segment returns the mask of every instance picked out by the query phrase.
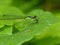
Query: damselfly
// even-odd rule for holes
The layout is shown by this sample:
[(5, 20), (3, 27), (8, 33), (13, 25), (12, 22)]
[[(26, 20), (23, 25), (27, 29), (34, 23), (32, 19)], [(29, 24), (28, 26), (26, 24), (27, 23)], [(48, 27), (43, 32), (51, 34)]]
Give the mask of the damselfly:
[(21, 19), (30, 18), (35, 21), (36, 21), (37, 24), (38, 21), (37, 16), (26, 16), (14, 15), (3, 15), (1, 16), (0, 14), (0, 20), (16, 20)]

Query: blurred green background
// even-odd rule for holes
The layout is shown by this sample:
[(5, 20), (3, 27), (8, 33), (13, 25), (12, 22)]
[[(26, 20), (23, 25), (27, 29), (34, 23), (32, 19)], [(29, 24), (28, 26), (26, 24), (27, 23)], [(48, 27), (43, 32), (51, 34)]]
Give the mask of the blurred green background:
[(56, 13), (60, 12), (60, 0), (0, 0), (0, 15), (1, 13), (5, 13), (7, 12), (5, 11), (10, 9), (8, 8), (13, 9), (10, 7), (17, 8), (16, 10), (19, 9), (17, 10), (21, 10), (21, 12), (25, 13), (25, 14), (33, 10), (37, 9), (41, 9), (45, 11), (49, 11), (55, 13)]
[(25, 13), (26, 13), (32, 10), (37, 9), (41, 9), (47, 11), (55, 12), (59, 12), (60, 10), (60, 0), (16, 0), (18, 1), (14, 0), (13, 0), (12, 5), (17, 7)]

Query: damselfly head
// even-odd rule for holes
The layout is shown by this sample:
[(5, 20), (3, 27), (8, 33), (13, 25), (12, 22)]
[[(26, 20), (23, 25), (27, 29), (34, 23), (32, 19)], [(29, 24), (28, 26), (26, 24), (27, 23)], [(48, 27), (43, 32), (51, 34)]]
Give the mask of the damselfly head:
[(29, 16), (27, 17), (33, 19), (31, 20), (35, 22), (33, 23), (38, 23), (38, 19), (37, 16)]

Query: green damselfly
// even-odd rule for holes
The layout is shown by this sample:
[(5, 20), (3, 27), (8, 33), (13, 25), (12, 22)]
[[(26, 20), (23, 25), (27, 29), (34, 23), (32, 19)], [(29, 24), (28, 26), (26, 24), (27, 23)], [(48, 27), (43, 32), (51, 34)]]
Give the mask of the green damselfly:
[(14, 20), (23, 19), (30, 18), (36, 22), (38, 22), (37, 16), (26, 16), (14, 15), (0, 15), (0, 20)]

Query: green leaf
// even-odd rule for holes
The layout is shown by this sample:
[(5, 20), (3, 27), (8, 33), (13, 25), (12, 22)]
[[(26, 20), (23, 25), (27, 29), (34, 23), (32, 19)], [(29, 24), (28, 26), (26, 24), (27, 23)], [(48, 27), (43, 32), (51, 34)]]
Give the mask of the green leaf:
[(31, 31), (35, 33), (35, 35), (39, 34), (37, 35), (44, 34), (43, 32), (44, 32), (46, 28), (47, 28), (52, 24), (56, 22), (57, 22), (57, 18), (52, 15), (51, 13), (46, 11), (45, 13), (43, 10), (35, 10), (33, 11), (27, 15), (35, 16), (33, 15), (37, 16), (38, 22), (38, 23), (33, 26), (33, 25), (30, 27)]
[(55, 23), (45, 30), (49, 30), (47, 32), (50, 36), (55, 37), (60, 37), (60, 21), (56, 23)]
[(26, 30), (26, 31), (19, 32), (13, 35), (0, 35), (0, 41), (1, 39), (0, 44), (1, 45), (20, 45), (25, 42), (30, 40), (34, 37), (33, 36), (30, 30)]
[(55, 11), (54, 15), (60, 20), (60, 11), (58, 12), (56, 13)]
[(9, 45), (9, 43), (8, 43), (10, 39), (10, 36), (8, 35), (0, 35), (0, 41), (1, 39), (0, 44), (1, 45)]
[(11, 45), (18, 45), (30, 40), (33, 38), (33, 35), (30, 30), (26, 30), (24, 31), (16, 33), (18, 34), (12, 35), (12, 38), (10, 42), (11, 42)]
[(0, 36), (1, 34), (4, 35), (12, 35), (12, 26), (5, 26), (2, 28), (0, 28)]
[(0, 15), (5, 13), (5, 12), (9, 6), (11, 2), (11, 0), (0, 0)]
[(0, 28), (4, 27), (4, 25), (0, 25)]
[(60, 45), (60, 37), (58, 38), (59, 37), (54, 37), (48, 36), (50, 37), (46, 37), (42, 39), (38, 40), (34, 41), (36, 42), (31, 43), (31, 45)]
[[(50, 26), (48, 26), (50, 27), (45, 29), (46, 31), (45, 30), (46, 34), (45, 32), (45, 37), (41, 38), (43, 39), (36, 40), (31, 44), (34, 45), (60, 45), (60, 21), (56, 23), (55, 23)], [(46, 37), (46, 35), (47, 35), (47, 36)], [(39, 38), (40, 38), (40, 37), (39, 36)]]

